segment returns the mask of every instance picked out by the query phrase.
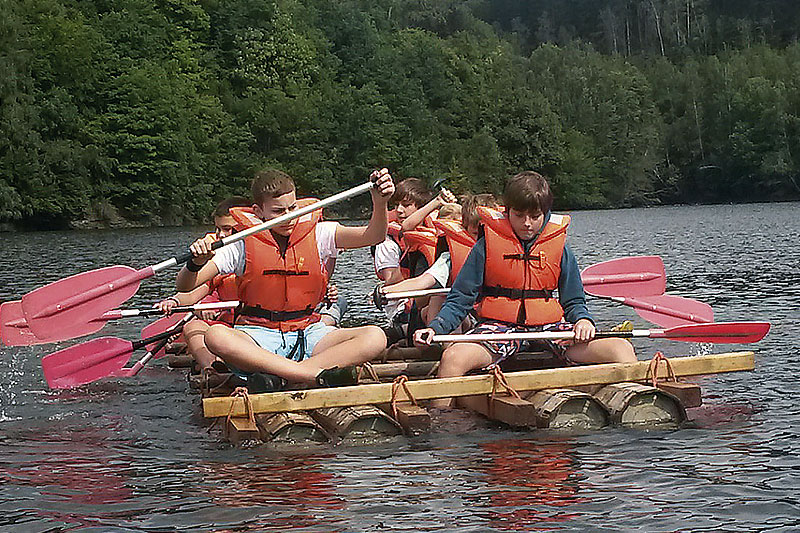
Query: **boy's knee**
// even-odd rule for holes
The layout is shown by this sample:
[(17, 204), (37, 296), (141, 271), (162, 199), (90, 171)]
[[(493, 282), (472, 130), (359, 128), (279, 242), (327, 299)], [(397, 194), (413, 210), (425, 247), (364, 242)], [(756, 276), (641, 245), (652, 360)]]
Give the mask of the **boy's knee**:
[(217, 324), (209, 327), (205, 334), (205, 342), (208, 349), (217, 354), (218, 354), (224, 350), (232, 330), (226, 326)]
[(638, 362), (633, 345), (625, 339), (608, 339), (608, 343), (606, 347), (612, 356), (614, 361), (622, 363)]
[(364, 342), (368, 344), (370, 347), (374, 347), (381, 350), (386, 347), (387, 340), (384, 332), (380, 327), (371, 325), (369, 326), (364, 326), (363, 338)]

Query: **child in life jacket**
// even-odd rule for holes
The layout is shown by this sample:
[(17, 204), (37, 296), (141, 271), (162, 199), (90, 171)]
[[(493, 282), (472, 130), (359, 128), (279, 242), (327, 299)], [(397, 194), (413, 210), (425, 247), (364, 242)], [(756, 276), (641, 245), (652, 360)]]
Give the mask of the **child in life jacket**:
[[(154, 305), (167, 315), (177, 306), (187, 306), (203, 301), (234, 301), (238, 299), (236, 290), (235, 277), (231, 275), (220, 275), (188, 292), (180, 292)], [(189, 354), (194, 358), (200, 370), (210, 368), (216, 359), (205, 344), (204, 335), (211, 323), (219, 323), (233, 325), (233, 310), (220, 311), (206, 310), (198, 312), (200, 318), (188, 322), (182, 330)], [(230, 214), (230, 209), (236, 207), (246, 207), (252, 205), (251, 201), (241, 196), (234, 196), (219, 203), (213, 213), (215, 232), (207, 235), (203, 238), (211, 242), (230, 236), (235, 232), (236, 222)]]
[[(440, 209), (438, 218), (432, 222), (438, 231), (437, 257), (433, 265), (421, 275), (388, 287), (380, 285), (376, 288), (373, 298), (377, 305), (386, 299), (387, 295), (398, 292), (432, 289), (438, 289), (449, 287), (458, 274), (468, 254), (478, 237), (480, 220), (477, 209), (480, 206), (497, 208), (498, 204), (493, 194), (483, 194), (473, 195), (469, 194), (461, 197), (461, 204), (447, 204)], [(446, 294), (435, 294), (426, 299), (421, 315), (426, 325), (436, 316), (444, 303)]]
[[(326, 269), (329, 259), (337, 255), (337, 250), (364, 247), (382, 242), (387, 230), (387, 203), (394, 191), (394, 185), (387, 169), (371, 173), (375, 186), (372, 190), (373, 213), (366, 227), (349, 227), (328, 221), (322, 222), (319, 210), (251, 236), (214, 252), (206, 239), (199, 239), (189, 247), (194, 257), (178, 272), (176, 284), (179, 291), (190, 291), (220, 274), (235, 274), (237, 278), (237, 295), (241, 305), (234, 328), (213, 324), (206, 333), (205, 342), (211, 352), (222, 359), (238, 375), (246, 380), (252, 392), (279, 390), (286, 381), (330, 386), (355, 383), (356, 377), (353, 365), (371, 360), (383, 350), (386, 340), (382, 330), (375, 326), (339, 329), (322, 323), (315, 309), (325, 298), (328, 279)], [(257, 173), (252, 184), (253, 207), (231, 209), (231, 214), (240, 226), (250, 227), (288, 213), (314, 201), (297, 199), (293, 179), (282, 171), (268, 169)]]
[[(548, 349), (572, 363), (637, 362), (632, 345), (623, 339), (595, 339), (595, 325), (587, 307), (577, 262), (566, 242), (566, 233), (571, 217), (551, 213), (552, 195), (547, 179), (535, 172), (527, 171), (518, 174), (507, 181), (503, 197), (506, 211), (482, 207), (478, 208), (484, 231), (471, 250), (454, 283), (441, 310), (428, 327), (417, 331), (414, 336), (415, 343), (422, 345), (430, 344), (432, 335), (449, 333), (455, 329), (474, 306), (480, 323), (468, 333), (499, 333), (571, 329), (575, 334), (575, 342), (558, 344), (552, 343), (498, 342), (454, 343), (445, 349), (438, 371), (438, 377), (462, 376), (473, 370), (492, 368), (531, 345)], [(449, 400), (436, 403), (440, 406), (449, 405)]]
[[(409, 250), (407, 242), (403, 237), (406, 232), (422, 232), (422, 238), (426, 232), (435, 240), (435, 230), (432, 225), (436, 212), (444, 203), (455, 202), (455, 197), (445, 189), (434, 198), (425, 182), (417, 178), (407, 178), (399, 183), (390, 203), (396, 206), (393, 211), (394, 219), (390, 223), (386, 238), (373, 249), (373, 258), (376, 274), (387, 286), (420, 274), (433, 262), (421, 252), (422, 245), (414, 246)], [(430, 252), (433, 253), (434, 243)]]

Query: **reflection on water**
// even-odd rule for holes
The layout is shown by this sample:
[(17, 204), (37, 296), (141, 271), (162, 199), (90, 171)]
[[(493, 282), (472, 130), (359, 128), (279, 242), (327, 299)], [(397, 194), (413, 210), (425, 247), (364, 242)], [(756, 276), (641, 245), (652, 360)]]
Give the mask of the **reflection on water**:
[[(0, 349), (0, 527), (4, 531), (62, 531), (85, 527), (100, 531), (492, 531), (674, 531), (800, 531), (800, 417), (794, 361), (800, 347), (795, 329), (800, 283), (800, 253), (794, 241), (800, 232), (798, 204), (669, 208), (574, 212), (569, 241), (583, 265), (626, 255), (659, 254), (665, 259), (669, 292), (710, 302), (718, 320), (772, 320), (773, 330), (757, 348), (757, 371), (700, 378), (705, 404), (689, 413), (694, 422), (676, 431), (645, 431), (614, 428), (578, 435), (556, 435), (541, 431), (513, 431), (462, 412), (434, 412), (434, 429), (428, 434), (373, 446), (231, 447), (209, 432), (183, 374), (166, 369), (162, 359), (132, 378), (107, 380), (72, 391), (47, 391), (41, 372), (40, 357), (71, 344)], [(79, 272), (116, 263), (140, 268), (173, 256), (205, 228), (168, 229), (0, 235), (0, 300), (16, 298), (41, 284)], [(367, 251), (351, 251), (341, 255), (335, 277), (350, 300), (350, 323), (381, 320), (367, 296), (375, 283)], [(657, 349), (673, 355), (746, 348), (638, 340), (640, 358), (650, 357)], [(172, 290), (173, 271), (145, 281), (128, 305), (144, 307)], [(590, 302), (601, 326), (631, 318), (639, 328), (648, 326), (627, 308), (608, 301)], [(108, 323), (102, 334), (134, 340), (145, 323), (135, 319)]]
[[(582, 500), (578, 495), (580, 491), (580, 481), (573, 447), (564, 442), (553, 442), (524, 439), (504, 439), (480, 445), (484, 459), (478, 463), (485, 474), (486, 491), (488, 495), (487, 516), (490, 526), (499, 530), (523, 531), (538, 530), (542, 522), (566, 522), (581, 515), (574, 510), (574, 505)], [(476, 503), (478, 508), (486, 496), (481, 496)]]

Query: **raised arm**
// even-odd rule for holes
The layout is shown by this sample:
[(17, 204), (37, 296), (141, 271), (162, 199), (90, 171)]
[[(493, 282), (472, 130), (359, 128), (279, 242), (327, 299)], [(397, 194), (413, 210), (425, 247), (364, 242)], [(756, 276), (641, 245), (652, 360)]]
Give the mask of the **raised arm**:
[(212, 280), (219, 272), (216, 264), (210, 259), (216, 254), (211, 248), (213, 241), (202, 238), (195, 241), (190, 247), (193, 257), (188, 263), (181, 268), (177, 276), (176, 283), (176, 287), (179, 292), (188, 292), (192, 291), (201, 285)]
[(371, 191), (373, 206), (372, 216), (367, 226), (359, 226), (353, 227), (338, 225), (336, 231), (335, 240), (337, 249), (349, 249), (365, 247), (379, 244), (385, 239), (388, 227), (387, 206), (389, 200), (394, 192), (395, 187), (388, 169), (384, 168), (378, 171), (374, 171), (369, 178), (375, 182), (375, 186)]
[(447, 203), (457, 203), (457, 199), (447, 188), (442, 188), (441, 192), (436, 197), (407, 217), (402, 224), (402, 231), (408, 231), (413, 230), (422, 223), (428, 215), (437, 210), (443, 205)]

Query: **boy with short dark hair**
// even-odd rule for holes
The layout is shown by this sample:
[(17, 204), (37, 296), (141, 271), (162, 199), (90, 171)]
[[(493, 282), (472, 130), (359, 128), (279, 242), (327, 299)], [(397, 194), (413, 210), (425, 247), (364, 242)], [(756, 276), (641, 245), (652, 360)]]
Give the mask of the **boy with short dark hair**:
[[(633, 362), (637, 360), (631, 344), (621, 339), (595, 339), (595, 326), (587, 307), (577, 261), (566, 243), (566, 233), (571, 217), (551, 213), (552, 193), (546, 179), (535, 171), (520, 172), (507, 182), (503, 196), (506, 212), (484, 207), (478, 208), (485, 231), (470, 252), (439, 314), (426, 329), (418, 330), (413, 337), (417, 344), (429, 344), (431, 335), (449, 333), (458, 326), (477, 301), (476, 311), (480, 323), (469, 333), (501, 333), (571, 328), (575, 333), (575, 342), (567, 346), (550, 343), (532, 343), (548, 348), (573, 363)], [(513, 341), (509, 342), (455, 343), (444, 350), (438, 373), (439, 377), (461, 376), (473, 370), (494, 366), (518, 353), (527, 343)], [(558, 299), (552, 296), (557, 289)]]
[[(325, 266), (338, 250), (363, 247), (381, 242), (387, 232), (387, 201), (394, 192), (394, 185), (387, 169), (371, 173), (375, 186), (372, 190), (373, 213), (366, 227), (347, 227), (334, 222), (322, 221), (320, 209), (215, 251), (202, 238), (189, 247), (194, 256), (178, 273), (177, 284), (179, 290), (188, 291), (221, 273), (231, 273), (239, 276), (237, 287), (242, 306), (235, 328), (212, 325), (205, 335), (207, 347), (248, 381), (248, 386), (254, 393), (281, 389), (284, 380), (325, 385), (350, 384), (356, 379), (350, 366), (375, 358), (385, 346), (385, 337), (380, 328), (373, 326), (339, 329), (323, 324), (314, 310), (325, 297), (328, 278)], [(271, 169), (257, 173), (251, 190), (255, 203), (250, 209), (232, 209), (232, 214), (239, 224), (248, 227), (279, 217), (314, 201), (297, 199), (292, 178), (283, 172)]]

